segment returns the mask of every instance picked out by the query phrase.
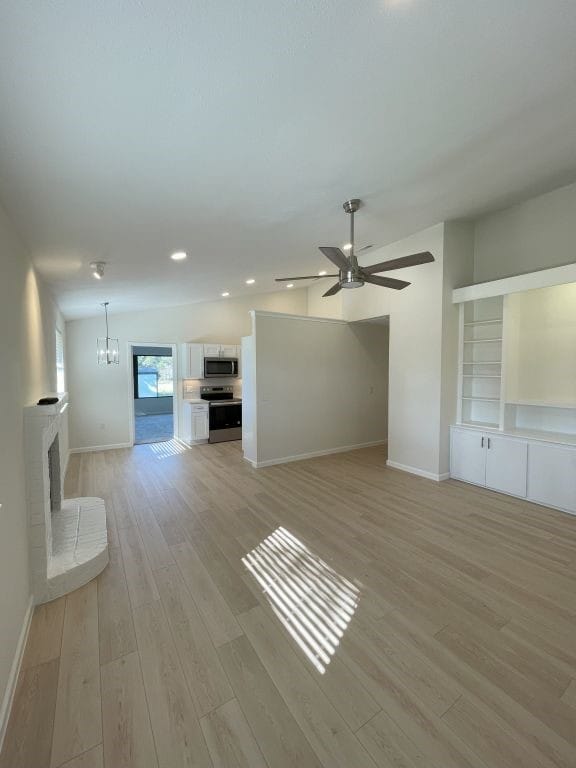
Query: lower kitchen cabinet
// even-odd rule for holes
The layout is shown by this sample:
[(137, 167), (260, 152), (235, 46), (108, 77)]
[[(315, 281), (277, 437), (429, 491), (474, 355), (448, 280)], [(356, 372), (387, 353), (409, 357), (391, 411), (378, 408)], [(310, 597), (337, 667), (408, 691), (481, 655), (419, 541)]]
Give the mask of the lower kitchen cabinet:
[(185, 403), (184, 404), (183, 422), (184, 426), (183, 433), (183, 438), (187, 443), (206, 442), (209, 438), (209, 408), (208, 403), (204, 404), (198, 403)]

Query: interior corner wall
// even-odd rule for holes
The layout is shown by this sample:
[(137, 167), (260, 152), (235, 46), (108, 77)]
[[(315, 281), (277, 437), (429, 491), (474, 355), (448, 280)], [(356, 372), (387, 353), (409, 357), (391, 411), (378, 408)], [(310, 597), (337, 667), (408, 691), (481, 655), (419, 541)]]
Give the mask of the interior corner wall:
[(69, 417), (70, 449), (93, 449), (130, 444), (130, 410), (133, 406), (131, 383), (131, 362), (128, 358), (128, 342), (168, 344), (194, 341), (216, 342), (240, 344), (241, 337), (251, 333), (250, 309), (258, 309), (307, 315), (307, 294), (305, 288), (210, 302), (116, 314), (112, 303), (109, 315), (110, 335), (119, 338), (120, 354), (120, 365), (102, 366), (96, 363), (96, 339), (103, 333), (104, 319), (102, 312), (94, 317), (68, 321), (66, 325), (68, 389), (70, 397)]
[(346, 320), (355, 321), (384, 316), (390, 316), (388, 461), (391, 465), (435, 478), (440, 475), (440, 448), (443, 308), (442, 296), (443, 274), (444, 224), (439, 224), (364, 256), (363, 263), (367, 264), (429, 250), (435, 257), (435, 262), (393, 272), (395, 277), (412, 282), (409, 287), (399, 292), (368, 285), (359, 290), (343, 291), (343, 315)]
[(27, 252), (2, 209), (0, 208), (0, 346), (2, 361), (2, 397), (0, 401), (0, 456), (0, 583), (4, 586), (0, 593), (0, 703), (4, 699), (19, 639), (30, 598), (28, 567), (27, 515), (23, 447), (23, 408), (56, 388), (56, 348), (55, 329), (57, 325), (63, 330), (62, 318), (49, 292), (38, 278), (30, 263)]
[(327, 321), (256, 313), (254, 322), (256, 419), (256, 463), (262, 465), (384, 441), (387, 435), (388, 334), (386, 325), (350, 324), (340, 321)]
[(533, 198), (522, 203), (478, 219), (475, 226), (474, 282), (479, 283), (564, 265), (576, 261), (574, 245), (576, 241), (576, 183)]

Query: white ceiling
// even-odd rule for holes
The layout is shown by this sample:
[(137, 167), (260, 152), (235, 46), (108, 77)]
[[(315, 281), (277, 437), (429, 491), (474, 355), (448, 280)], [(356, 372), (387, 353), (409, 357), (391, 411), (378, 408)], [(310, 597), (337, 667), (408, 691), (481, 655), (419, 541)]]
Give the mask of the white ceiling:
[[(339, 205), (348, 197), (361, 196), (366, 204), (357, 218), (357, 241), (383, 244), (449, 217), (473, 216), (576, 178), (576, 2), (572, 0), (353, 0), (287, 0), (153, 1), (3, 0), (0, 11), (0, 197), (69, 318), (98, 313), (98, 302), (110, 298), (114, 311), (218, 298), (223, 289), (236, 294), (273, 289), (275, 276), (313, 272), (328, 266), (316, 246), (345, 243), (348, 220)], [(105, 282), (95, 283), (87, 264), (96, 258), (109, 262)], [(188, 250), (188, 262), (176, 264), (167, 258), (176, 249)], [(254, 288), (243, 284), (246, 277), (257, 278)]]

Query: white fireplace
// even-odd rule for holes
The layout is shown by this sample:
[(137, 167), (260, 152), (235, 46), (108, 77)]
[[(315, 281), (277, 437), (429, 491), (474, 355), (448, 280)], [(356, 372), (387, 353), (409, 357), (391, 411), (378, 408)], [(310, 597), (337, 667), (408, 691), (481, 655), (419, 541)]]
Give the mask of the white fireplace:
[(63, 499), (63, 471), (60, 448), (67, 416), (68, 399), (65, 394), (53, 405), (26, 407), (24, 418), (24, 437), (29, 535), (29, 549), (31, 585), (36, 604), (52, 600), (85, 584), (101, 572), (108, 562), (108, 550), (105, 505), (102, 499), (92, 497), (69, 499)]

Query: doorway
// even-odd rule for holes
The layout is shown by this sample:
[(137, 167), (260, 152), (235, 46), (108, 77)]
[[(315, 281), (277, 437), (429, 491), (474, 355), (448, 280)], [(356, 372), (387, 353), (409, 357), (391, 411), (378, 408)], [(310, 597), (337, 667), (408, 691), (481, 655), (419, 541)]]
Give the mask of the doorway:
[(172, 345), (144, 346), (132, 345), (134, 429), (134, 444), (166, 442), (173, 439), (175, 431), (174, 426), (174, 365)]

